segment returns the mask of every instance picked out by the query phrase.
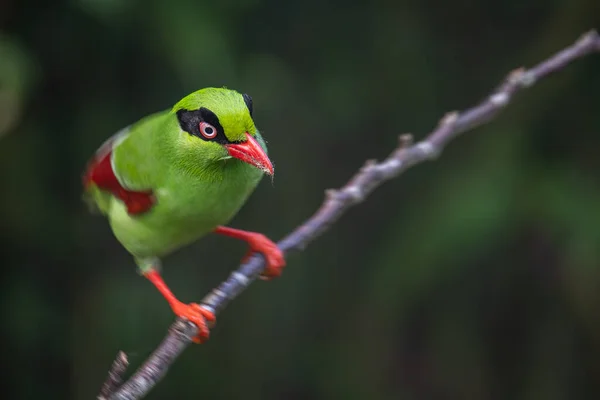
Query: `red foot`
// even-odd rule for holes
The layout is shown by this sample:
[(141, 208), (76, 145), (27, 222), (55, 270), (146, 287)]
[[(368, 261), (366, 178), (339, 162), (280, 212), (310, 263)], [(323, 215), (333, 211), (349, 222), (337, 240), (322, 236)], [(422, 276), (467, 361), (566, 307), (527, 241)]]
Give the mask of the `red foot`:
[(255, 252), (259, 252), (265, 257), (267, 266), (261, 276), (262, 277), (267, 280), (278, 277), (282, 274), (282, 270), (286, 263), (283, 254), (276, 244), (269, 239), (263, 234), (251, 232), (221, 226), (216, 228), (215, 233), (243, 240), (249, 244), (250, 250), (243, 259), (243, 262), (245, 260)]
[(198, 327), (199, 333), (193, 340), (196, 343), (202, 343), (208, 340), (210, 332), (208, 327), (206, 321), (213, 322), (216, 320), (215, 315), (198, 304), (194, 303), (186, 304), (179, 302), (171, 304), (173, 312), (179, 317), (186, 319), (194, 324)]
[(187, 319), (198, 327), (199, 333), (193, 340), (196, 343), (202, 343), (208, 340), (210, 331), (207, 325), (206, 321), (213, 322), (217, 319), (214, 314), (206, 309), (195, 303), (185, 304), (179, 301), (173, 294), (157, 271), (153, 270), (145, 273), (144, 276), (153, 283), (158, 290), (165, 298), (171, 307), (174, 313), (179, 317)]

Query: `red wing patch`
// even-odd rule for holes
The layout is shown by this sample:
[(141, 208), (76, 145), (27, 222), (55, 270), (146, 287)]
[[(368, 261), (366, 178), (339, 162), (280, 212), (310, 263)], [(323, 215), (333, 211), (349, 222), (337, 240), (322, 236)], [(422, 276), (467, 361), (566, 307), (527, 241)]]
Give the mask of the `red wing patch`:
[(118, 180), (113, 170), (111, 162), (112, 149), (110, 147), (98, 152), (94, 158), (89, 163), (85, 174), (83, 178), (84, 187), (87, 189), (89, 185), (93, 183), (101, 189), (108, 191), (125, 203), (128, 213), (133, 215), (142, 213), (148, 211), (156, 201), (151, 190), (147, 191), (133, 191), (125, 189)]

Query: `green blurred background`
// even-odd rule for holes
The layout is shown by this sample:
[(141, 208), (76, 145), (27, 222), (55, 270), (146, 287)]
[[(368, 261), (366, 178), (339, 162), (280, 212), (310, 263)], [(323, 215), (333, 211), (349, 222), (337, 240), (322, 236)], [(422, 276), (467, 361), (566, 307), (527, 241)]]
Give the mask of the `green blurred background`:
[[(596, 0), (419, 1), (413, 0), (296, 1), (252, 0), (193, 1), (85, 0), (53, 1), (3, 0), (0, 4), (0, 145), (3, 333), (5, 378), (13, 398), (94, 399), (119, 348), (127, 351), (135, 367), (155, 348), (173, 319), (166, 303), (149, 283), (137, 275), (132, 260), (113, 237), (105, 220), (89, 214), (81, 199), (80, 174), (89, 156), (109, 135), (146, 114), (165, 108), (200, 87), (225, 85), (253, 95), (256, 121), (269, 141), (277, 172), (273, 185), (266, 179), (231, 225), (263, 232), (276, 240), (307, 218), (321, 203), (324, 189), (342, 185), (367, 158), (382, 158), (396, 145), (398, 133), (412, 132), (421, 139), (445, 112), (470, 106), (484, 96), (513, 68), (531, 65), (575, 40), (583, 32), (600, 25), (600, 3)], [(600, 397), (600, 56), (591, 56), (531, 88), (491, 124), (454, 141), (439, 160), (419, 166), (375, 192), (367, 202), (354, 209), (306, 251), (291, 257), (282, 279), (256, 283), (222, 314), (208, 344), (188, 349), (148, 398), (153, 399), (589, 399)], [(184, 301), (199, 300), (236, 266), (246, 247), (223, 237), (209, 237), (165, 259), (165, 278)]]

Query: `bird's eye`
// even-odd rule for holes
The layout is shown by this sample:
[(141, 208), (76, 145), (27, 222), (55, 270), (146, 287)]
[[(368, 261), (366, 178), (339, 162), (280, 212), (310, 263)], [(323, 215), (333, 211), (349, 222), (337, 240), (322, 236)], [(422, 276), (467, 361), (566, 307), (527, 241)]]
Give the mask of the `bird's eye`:
[(217, 133), (217, 131), (214, 126), (210, 124), (203, 121), (204, 122), (200, 122), (199, 127), (200, 132), (204, 137), (208, 139), (212, 139), (216, 137)]

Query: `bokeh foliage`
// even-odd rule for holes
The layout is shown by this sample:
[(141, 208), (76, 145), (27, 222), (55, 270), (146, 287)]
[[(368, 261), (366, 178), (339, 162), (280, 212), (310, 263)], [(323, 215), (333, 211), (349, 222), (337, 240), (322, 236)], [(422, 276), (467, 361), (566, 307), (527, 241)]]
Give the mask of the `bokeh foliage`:
[[(422, 138), (445, 112), (470, 106), (515, 67), (530, 65), (573, 41), (580, 33), (600, 24), (598, 0), (417, 1), (411, 0), (298, 1), (252, 0), (193, 1), (85, 0), (53, 1), (5, 0), (0, 3), (0, 146), (3, 334), (13, 398), (83, 399), (95, 396), (118, 349), (126, 350), (136, 366), (156, 345), (173, 319), (165, 303), (149, 284), (136, 275), (133, 262), (113, 237), (104, 219), (89, 214), (80, 199), (80, 173), (88, 157), (106, 137), (141, 116), (168, 107), (188, 92), (207, 86), (229, 86), (254, 96), (256, 121), (267, 137), (277, 173), (273, 184), (265, 180), (232, 225), (280, 237), (312, 213), (321, 202), (324, 188), (339, 186), (368, 158), (382, 158), (396, 145), (397, 135), (409, 131)], [(521, 95), (512, 107), (491, 124), (453, 142), (438, 161), (417, 167), (379, 190), (303, 253), (293, 256), (282, 279), (254, 285), (221, 316), (209, 344), (188, 349), (149, 399), (585, 399), (599, 397), (600, 317), (600, 57), (580, 61)], [(165, 278), (184, 300), (198, 300), (236, 265), (245, 250), (242, 244), (224, 238), (210, 237), (165, 259)]]

